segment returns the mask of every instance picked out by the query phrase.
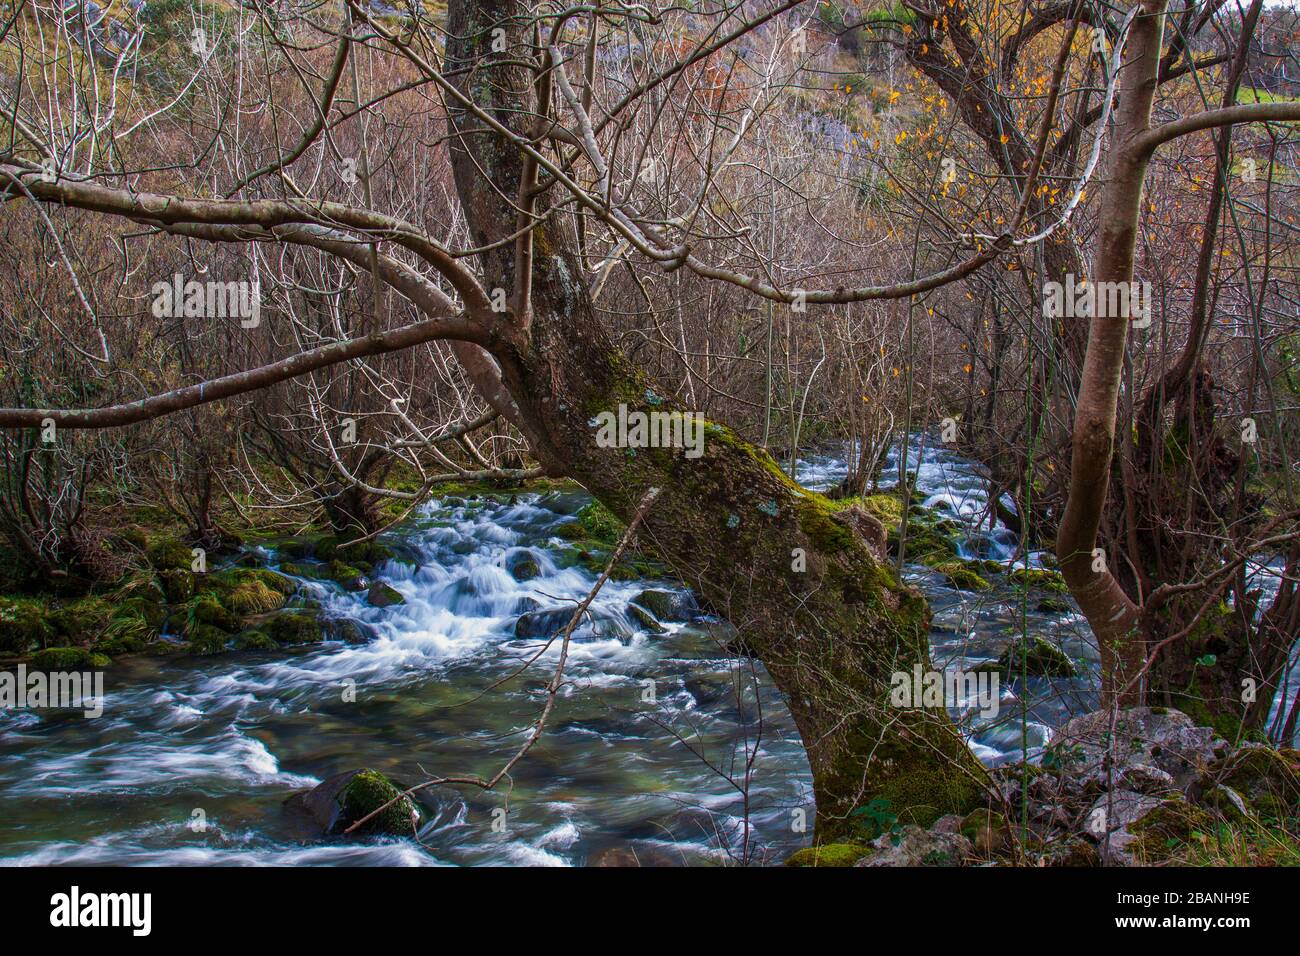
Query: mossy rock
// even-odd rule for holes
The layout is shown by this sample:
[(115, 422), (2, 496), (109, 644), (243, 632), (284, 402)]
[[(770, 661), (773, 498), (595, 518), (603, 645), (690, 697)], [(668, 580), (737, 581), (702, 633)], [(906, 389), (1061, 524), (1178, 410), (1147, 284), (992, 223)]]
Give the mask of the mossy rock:
[(299, 560), (309, 558), (320, 557), (317, 552), (317, 544), (322, 536), (302, 536), (285, 540), (279, 543), (277, 550), (283, 555)]
[(302, 612), (286, 612), (273, 617), (266, 627), (267, 633), (278, 645), (295, 645), (319, 642), (323, 640), (322, 628), (313, 614)]
[(45, 649), (33, 655), (30, 664), (32, 670), (45, 671), (66, 671), (108, 667), (112, 662), (106, 655), (89, 651), (78, 647), (54, 647)]
[(276, 650), (280, 647), (266, 632), (260, 629), (251, 629), (236, 636), (234, 643), (235, 648), (242, 651), (253, 651)]
[(191, 547), (178, 539), (170, 537), (160, 537), (153, 540), (147, 548), (146, 555), (152, 567), (158, 572), (177, 571), (191, 572), (194, 556)]
[(1009, 846), (1011, 841), (1011, 831), (1004, 816), (998, 812), (982, 808), (974, 811), (963, 818), (958, 829), (959, 833), (969, 839), (979, 853), (985, 856), (995, 855)]
[(162, 570), (158, 574), (167, 602), (174, 604), (182, 604), (190, 600), (195, 592), (195, 575), (187, 570)]
[(372, 642), (376, 637), (376, 633), (370, 626), (350, 618), (333, 618), (322, 623), (322, 634), (332, 640), (337, 640), (350, 645), (362, 645)]
[(133, 552), (146, 553), (149, 546), (147, 530), (139, 525), (127, 525), (116, 530), (113, 534), (110, 542), (112, 549), (116, 552)]
[(505, 563), (505, 568), (516, 581), (522, 582), (534, 579), (540, 575), (540, 566), (531, 552), (521, 551), (509, 555)]
[(1066, 599), (1053, 597), (1040, 600), (1035, 606), (1035, 610), (1040, 613), (1055, 614), (1071, 613), (1074, 609), (1073, 607)]
[(111, 658), (115, 658), (131, 654), (142, 653), (148, 646), (148, 641), (128, 635), (105, 638), (93, 644), (93, 650)]
[(651, 634), (663, 634), (667, 631), (650, 612), (634, 603), (630, 603), (627, 608), (628, 615), (636, 622), (639, 627)]
[(935, 571), (943, 576), (951, 585), (959, 590), (966, 591), (980, 592), (990, 590), (992, 586), (987, 580), (960, 561), (942, 563), (934, 567)]
[[(393, 557), (393, 552), (389, 547), (374, 540), (359, 541), (350, 545), (336, 536), (327, 535), (315, 539), (313, 554), (319, 560), (326, 562), (338, 561), (344, 565), (362, 568), (369, 570)], [(297, 557), (303, 557), (308, 555), (293, 555)]]
[[(1077, 672), (1075, 665), (1059, 647), (1040, 637), (1036, 636), (1027, 639), (1017, 639), (1010, 644), (998, 658), (996, 669), (1012, 679), (1023, 672), (1028, 676), (1066, 678), (1075, 676)], [(986, 665), (975, 670), (993, 670)]]
[(901, 524), (903, 513), (903, 503), (898, 496), (887, 493), (865, 495), (857, 501), (866, 511), (878, 520), (887, 528), (896, 528)]
[(1280, 820), (1300, 816), (1300, 751), (1292, 749), (1275, 749), (1263, 746), (1244, 746), (1233, 753), (1217, 761), (1208, 768), (1201, 781), (1202, 787), (1212, 794), (1215, 784), (1228, 787), (1240, 794), (1255, 812), (1264, 817)]
[(1059, 571), (1043, 569), (1020, 568), (1012, 571), (1008, 579), (1013, 584), (1028, 588), (1047, 591), (1058, 594), (1069, 594), (1069, 589)]
[(626, 526), (600, 502), (593, 501), (578, 511), (576, 518), (586, 532), (586, 537), (610, 546), (616, 545), (626, 531)]
[(554, 529), (554, 535), (567, 540), (573, 541), (577, 541), (586, 537), (586, 531), (581, 522), (574, 520), (562, 524)]
[(785, 861), (785, 866), (798, 867), (854, 867), (858, 861), (872, 852), (870, 847), (855, 844), (840, 843), (836, 844), (825, 844), (798, 850)]
[(200, 624), (190, 628), (186, 635), (187, 639), (186, 653), (192, 656), (210, 656), (222, 654), (227, 652), (231, 636), (228, 632), (208, 624)]
[(33, 599), (0, 597), (0, 653), (23, 655), (34, 649), (46, 646), (54, 636), (54, 629), (49, 620), (48, 609), (44, 603)]
[(99, 596), (88, 596), (49, 613), (48, 620), (58, 638), (65, 639), (71, 643), (86, 643), (94, 640), (106, 631), (114, 613), (114, 606)]
[[(932, 566), (948, 563), (958, 558), (959, 551), (956, 543), (951, 537), (932, 528), (909, 523), (905, 545), (906, 561)], [(900, 540), (899, 530), (895, 528), (890, 531), (888, 537), (888, 546), (892, 555), (897, 556), (899, 552)]]
[(1216, 832), (1217, 822), (1204, 810), (1181, 798), (1173, 798), (1165, 801), (1128, 826), (1128, 830), (1138, 838), (1127, 849), (1140, 864), (1160, 863), (1180, 855), (1189, 844), (1206, 842)]
[(676, 592), (660, 589), (645, 589), (633, 598), (633, 603), (650, 612), (657, 621), (678, 622), (688, 622), (698, 616), (700, 608), (691, 592)]
[(280, 569), (284, 574), (313, 580), (324, 579), (326, 575), (326, 569), (323, 565), (307, 564), (296, 562), (281, 562)]
[(186, 631), (199, 627), (208, 626), (230, 633), (235, 633), (243, 627), (241, 617), (224, 606), (214, 595), (204, 595), (195, 601), (192, 606), (191, 622)]
[(366, 580), (362, 571), (337, 559), (330, 561), (325, 570), (325, 576), (331, 580), (341, 585), (346, 591), (359, 591), (366, 588)]
[(373, 606), (383, 608), (399, 604), (405, 603), (405, 598), (398, 590), (383, 582), (374, 582), (367, 592), (367, 601)]
[(360, 828), (358, 832), (370, 834), (383, 833), (399, 836), (411, 836), (421, 817), (420, 810), (410, 797), (401, 797), (402, 790), (383, 774), (373, 769), (365, 769), (356, 773), (338, 795), (338, 804), (342, 815), (349, 825), (363, 818), (396, 798), (400, 798)]

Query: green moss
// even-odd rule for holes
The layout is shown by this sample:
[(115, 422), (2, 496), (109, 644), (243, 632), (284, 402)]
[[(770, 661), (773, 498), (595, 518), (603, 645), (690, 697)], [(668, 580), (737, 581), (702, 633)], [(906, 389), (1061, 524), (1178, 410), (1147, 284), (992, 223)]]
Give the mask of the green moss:
[(100, 668), (108, 666), (111, 662), (109, 658), (103, 654), (91, 652), (83, 648), (71, 647), (51, 647), (34, 654), (31, 661), (31, 669), (42, 671), (67, 671), (90, 668)]
[(1035, 605), (1035, 610), (1040, 613), (1059, 614), (1068, 613), (1073, 611), (1073, 607), (1068, 601), (1058, 598), (1044, 598)]
[[(385, 545), (372, 539), (349, 543), (350, 539), (330, 535), (326, 535), (315, 539), (313, 551), (317, 559), (331, 563), (337, 561), (342, 565), (356, 567), (368, 571), (393, 557), (393, 551)], [(293, 555), (299, 557), (305, 555)]]
[(44, 603), (34, 599), (0, 597), (0, 653), (23, 655), (32, 650), (45, 646), (53, 639), (55, 632), (48, 618), (48, 610)]
[(57, 637), (73, 643), (86, 643), (94, 640), (106, 630), (114, 612), (113, 606), (103, 598), (96, 596), (88, 596), (65, 606), (49, 614), (49, 621)]
[(376, 582), (370, 588), (367, 594), (367, 601), (375, 607), (387, 607), (404, 603), (405, 599), (401, 593), (386, 583)]
[(1026, 638), (1018, 638), (1005, 648), (995, 664), (985, 664), (974, 669), (978, 672), (998, 672), (1010, 679), (1024, 673), (1028, 676), (1065, 678), (1075, 676), (1078, 670), (1068, 656), (1057, 646), (1037, 635)]
[(152, 567), (158, 572), (181, 571), (190, 572), (194, 558), (191, 547), (177, 539), (163, 536), (154, 539), (149, 545), (146, 553)]
[(195, 576), (187, 570), (168, 570), (157, 573), (168, 602), (175, 604), (185, 603), (193, 597), (195, 590)]
[[(1230, 787), (1238, 792), (1262, 815), (1279, 819), (1288, 816), (1300, 816), (1300, 750), (1251, 746), (1242, 748), (1212, 765), (1206, 772), (1206, 780)], [(1289, 812), (1278, 814), (1280, 808), (1289, 808)]]
[(965, 591), (986, 591), (991, 589), (991, 584), (977, 573), (969, 568), (961, 561), (947, 562), (935, 566), (934, 570), (943, 576), (955, 588)]
[(221, 654), (227, 652), (227, 646), (231, 639), (231, 635), (227, 632), (211, 625), (199, 624), (189, 629), (186, 634), (187, 640), (186, 653), (195, 656), (208, 656)]
[(234, 643), (235, 648), (242, 651), (251, 651), (274, 650), (278, 649), (280, 645), (261, 629), (251, 629), (236, 636)]
[(148, 645), (145, 640), (129, 636), (122, 636), (102, 639), (93, 646), (93, 650), (111, 658), (115, 658), (144, 651)]
[(798, 867), (852, 867), (861, 859), (871, 853), (871, 847), (846, 843), (817, 845), (800, 850), (791, 855), (785, 862), (785, 866)]
[(1208, 813), (1182, 799), (1169, 799), (1150, 811), (1127, 829), (1138, 838), (1129, 849), (1141, 863), (1149, 864), (1165, 862), (1182, 852), (1188, 843), (1205, 839), (1216, 831), (1216, 823)]
[(1217, 735), (1229, 741), (1237, 741), (1241, 739), (1241, 721), (1240, 716), (1227, 711), (1212, 710), (1203, 696), (1195, 692), (1190, 694), (1175, 690), (1170, 690), (1170, 700), (1174, 708), (1180, 710), (1189, 716), (1195, 724), (1213, 728)]
[(203, 595), (192, 604), (190, 615), (190, 628), (206, 626), (213, 627), (232, 634), (241, 629), (242, 623), (238, 615), (227, 609), (214, 595)]
[(399, 836), (410, 836), (413, 832), (413, 821), (418, 821), (421, 813), (410, 797), (401, 797), (402, 792), (383, 774), (371, 768), (357, 772), (340, 793), (337, 799), (345, 819), (354, 822), (361, 819), (392, 801), (397, 800), (360, 828), (358, 832), (371, 833), (386, 833)]
[(584, 532), (582, 537), (612, 547), (616, 545), (625, 533), (626, 527), (613, 513), (598, 501), (593, 501), (580, 509), (576, 516), (577, 522)]
[(282, 562), (280, 566), (282, 572), (287, 575), (315, 580), (325, 578), (326, 570), (323, 565), (305, 564), (294, 562)]
[(837, 509), (826, 497), (813, 493), (807, 493), (796, 499), (794, 505), (800, 528), (821, 550), (829, 552), (840, 552), (852, 549), (857, 543), (857, 538), (848, 526), (834, 517)]
[(279, 645), (293, 645), (320, 642), (323, 638), (321, 626), (313, 614), (301, 612), (285, 612), (274, 617), (267, 626), (267, 634)]
[(952, 537), (932, 527), (914, 524), (909, 520), (906, 539), (902, 539), (898, 529), (891, 530), (889, 534), (889, 544), (891, 553), (897, 557), (901, 545), (906, 547), (906, 561), (932, 566), (949, 563), (958, 558), (959, 549)]
[(1020, 568), (1011, 572), (1008, 579), (1011, 583), (1024, 587), (1047, 591), (1059, 594), (1068, 594), (1069, 590), (1062, 575), (1058, 572), (1053, 570)]
[(325, 576), (350, 591), (362, 590), (366, 585), (364, 574), (356, 567), (347, 564), (337, 559), (330, 561), (325, 570)]
[(897, 496), (886, 493), (863, 496), (859, 499), (848, 499), (858, 503), (870, 514), (877, 518), (886, 528), (896, 528), (901, 524), (903, 513), (903, 503)]

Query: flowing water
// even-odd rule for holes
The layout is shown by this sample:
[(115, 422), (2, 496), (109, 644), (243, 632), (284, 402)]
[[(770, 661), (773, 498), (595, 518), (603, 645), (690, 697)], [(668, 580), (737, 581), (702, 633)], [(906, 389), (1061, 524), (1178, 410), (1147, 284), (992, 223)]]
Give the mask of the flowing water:
[[(389, 837), (326, 838), (282, 805), (285, 798), (341, 771), (369, 766), (408, 784), (439, 774), (492, 776), (519, 747), (540, 711), (559, 643), (521, 675), (517, 672), (539, 649), (538, 640), (514, 636), (520, 612), (580, 601), (595, 581), (554, 531), (589, 499), (573, 492), (432, 502), (394, 538), (412, 562), (389, 562), (375, 575), (403, 594), (405, 603), (381, 609), (330, 584), (303, 582), (329, 615), (353, 619), (375, 634), (366, 644), (327, 643), (285, 652), (123, 660), (107, 672), (104, 716), (91, 720), (70, 712), (0, 711), (0, 863), (212, 865), (269, 863), (416, 865), (777, 862), (809, 839), (791, 823), (812, 808), (810, 771), (794, 722), (758, 663), (730, 656), (724, 648), (725, 625), (705, 619), (649, 634), (627, 613), (627, 603), (648, 586), (675, 588), (671, 582), (607, 582), (574, 639), (559, 704), (543, 736), (497, 792), (435, 788), (420, 796), (428, 817), (416, 841)], [(1096, 703), (1096, 654), (1078, 614), (1035, 612), (1034, 601), (1002, 586), (978, 595), (955, 591), (928, 569), (910, 565), (906, 573), (931, 599), (933, 657), (944, 668), (990, 661), (1022, 628), (1055, 640), (1080, 666), (1080, 677), (1003, 685), (998, 717), (981, 719), (972, 700), (953, 710), (980, 758), (991, 764), (1039, 753), (1053, 726)], [(1016, 565), (1014, 536), (987, 515), (987, 486), (977, 467), (940, 448), (927, 448), (920, 462), (914, 445), (909, 463), (929, 506), (949, 512), (964, 525), (963, 554)], [(800, 481), (825, 488), (847, 473), (841, 456), (818, 455), (801, 462)], [(521, 583), (506, 570), (527, 555), (541, 573)]]

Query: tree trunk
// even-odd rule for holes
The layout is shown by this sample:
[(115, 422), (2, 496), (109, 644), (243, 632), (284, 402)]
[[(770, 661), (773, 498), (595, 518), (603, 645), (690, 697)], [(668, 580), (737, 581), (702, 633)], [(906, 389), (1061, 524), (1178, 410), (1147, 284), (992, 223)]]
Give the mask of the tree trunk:
[[(1073, 429), (1070, 492), (1057, 536), (1057, 552), (1064, 578), (1095, 634), (1102, 660), (1104, 686), (1107, 698), (1125, 706), (1140, 703), (1144, 692), (1135, 680), (1145, 661), (1145, 643), (1138, 631), (1138, 608), (1121, 587), (1112, 567), (1118, 556), (1098, 548), (1099, 531), (1110, 482), (1121, 376), (1130, 317), (1100, 314), (1092, 316)], [(1141, 13), (1133, 22), (1120, 75), (1120, 99), (1116, 115), (1107, 180), (1099, 220), (1102, 225), (1092, 282), (1127, 284), (1132, 280), (1139, 208), (1149, 157), (1135, 143), (1148, 129), (1157, 80), (1164, 20), (1164, 0), (1142, 0)]]
[[(593, 420), (602, 411), (685, 412), (619, 352), (593, 311), (569, 224), (555, 216), (535, 226), (530, 250), (506, 240), (518, 226), (521, 188), (530, 177), (518, 149), (467, 111), (453, 111), (452, 161), (457, 188), (477, 245), (501, 244), (481, 256), (487, 288), (504, 288), (515, 308), (527, 302), (524, 315), (514, 314), (517, 334), (494, 351), (535, 450), (549, 473), (570, 475), (621, 518), (628, 520), (649, 486), (662, 490), (640, 536), (642, 547), (663, 558), (717, 611), (732, 620), (786, 697), (806, 747), (814, 778), (817, 839), (824, 841), (855, 833), (854, 809), (871, 802), (905, 820), (923, 822), (971, 807), (982, 791), (983, 771), (953, 727), (945, 709), (900, 709), (890, 705), (891, 675), (929, 669), (927, 605), (917, 592), (901, 584), (881, 554), (884, 537), (880, 524), (860, 509), (838, 510), (825, 499), (792, 483), (769, 456), (718, 423), (704, 425), (703, 455), (687, 458), (681, 449), (599, 447)], [(517, 0), (450, 3), (447, 71), (468, 99), (520, 134), (532, 129), (527, 112), (537, 108), (532, 75), (519, 64), (530, 57), (528, 9)], [(516, 256), (531, 255), (531, 289), (514, 288)], [(493, 28), (507, 31), (507, 52), (491, 53)]]

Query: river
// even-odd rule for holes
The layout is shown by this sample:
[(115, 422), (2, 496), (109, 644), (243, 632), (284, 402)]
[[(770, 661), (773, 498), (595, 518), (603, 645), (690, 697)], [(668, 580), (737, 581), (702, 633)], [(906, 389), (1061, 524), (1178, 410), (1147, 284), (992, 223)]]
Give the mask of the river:
[[(66, 712), (0, 711), (0, 864), (108, 864), (527, 865), (775, 863), (810, 840), (796, 822), (812, 809), (810, 774), (798, 732), (760, 664), (728, 656), (719, 646), (719, 621), (667, 625), (667, 634), (649, 634), (627, 615), (627, 603), (647, 586), (675, 587), (666, 582), (610, 581), (593, 604), (593, 620), (576, 631), (560, 703), (540, 743), (517, 765), (503, 791), (426, 790), (420, 842), (388, 837), (322, 838), (282, 806), (285, 798), (343, 770), (372, 766), (407, 784), (438, 774), (493, 774), (519, 746), (542, 705), (555, 649), (523, 677), (488, 689), (517, 670), (538, 644), (513, 634), (520, 611), (583, 598), (595, 578), (565, 559), (567, 545), (554, 531), (589, 500), (579, 493), (553, 493), (433, 501), (393, 536), (418, 563), (389, 562), (376, 575), (404, 595), (405, 603), (381, 609), (333, 585), (304, 581), (328, 614), (360, 621), (376, 636), (367, 644), (326, 643), (284, 652), (121, 660), (107, 672), (105, 714), (94, 721)], [(1004, 582), (980, 594), (957, 592), (927, 568), (909, 565), (906, 576), (925, 591), (934, 610), (932, 653), (942, 667), (963, 667), (994, 658), (1022, 628), (1055, 640), (1079, 666), (1079, 676), (1003, 686), (997, 719), (982, 719), (974, 703), (953, 709), (978, 757), (991, 764), (1039, 753), (1053, 726), (1096, 704), (1097, 652), (1078, 614), (1039, 612)], [(1011, 562), (1016, 542), (1004, 526), (980, 520), (988, 502), (980, 469), (945, 449), (929, 446), (917, 468), (915, 444), (911, 464), (928, 504), (963, 522), (963, 555)], [(825, 488), (846, 474), (842, 456), (825, 453), (801, 462), (800, 481)], [(541, 573), (521, 583), (506, 570), (527, 549)]]

